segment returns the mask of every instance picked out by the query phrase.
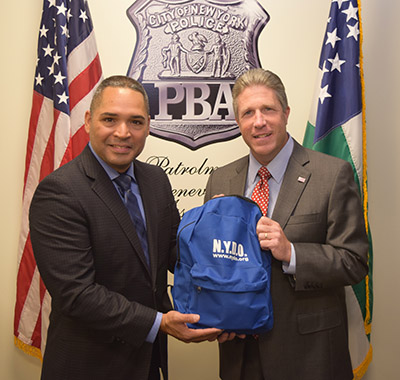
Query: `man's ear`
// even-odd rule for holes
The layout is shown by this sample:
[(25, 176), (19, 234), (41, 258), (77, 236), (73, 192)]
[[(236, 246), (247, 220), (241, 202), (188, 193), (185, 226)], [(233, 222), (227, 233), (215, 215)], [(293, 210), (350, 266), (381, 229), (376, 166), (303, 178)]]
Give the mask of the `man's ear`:
[(290, 108), (289, 105), (284, 113), (286, 117), (286, 122), (287, 124), (288, 120), (290, 112)]
[(89, 135), (90, 128), (91, 114), (89, 110), (87, 110), (85, 114), (85, 130)]

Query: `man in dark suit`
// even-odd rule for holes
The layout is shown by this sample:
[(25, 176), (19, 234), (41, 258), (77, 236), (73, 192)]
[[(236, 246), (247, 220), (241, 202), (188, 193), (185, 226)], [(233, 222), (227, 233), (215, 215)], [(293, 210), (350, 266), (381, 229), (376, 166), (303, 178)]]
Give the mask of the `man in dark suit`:
[(256, 337), (238, 337), (225, 333), (220, 336), (220, 372), (222, 380), (349, 380), (353, 377), (348, 345), (347, 317), (345, 299), (345, 286), (355, 284), (362, 280), (367, 273), (367, 256), (368, 246), (361, 204), (351, 166), (345, 161), (307, 149), (298, 144), (285, 130), (290, 110), (283, 85), (279, 77), (269, 71), (261, 69), (254, 69), (245, 73), (237, 80), (233, 89), (233, 97), (235, 116), (243, 138), (250, 149), (250, 154), (213, 172), (208, 181), (205, 200), (221, 194), (240, 194), (250, 197), (259, 179), (258, 170), (264, 165), (273, 176), (268, 180), (269, 190), (269, 204), (267, 214), (260, 219), (257, 229), (261, 247), (272, 254), (271, 292), (274, 316), (274, 325), (271, 331)]
[[(33, 250), (42, 279), (52, 298), (52, 305), (41, 379), (47, 380), (114, 379), (151, 380), (160, 378), (159, 367), (163, 373), (163, 378), (167, 380), (167, 333), (185, 342), (217, 339), (218, 329), (197, 330), (189, 329), (186, 324), (198, 321), (199, 315), (184, 315), (173, 311), (167, 292), (167, 270), (173, 270), (175, 262), (175, 242), (179, 216), (167, 176), (160, 168), (140, 162), (136, 158), (141, 152), (149, 132), (149, 105), (146, 93), (137, 81), (122, 75), (104, 79), (95, 92), (90, 109), (85, 116), (85, 127), (90, 137), (90, 143), (78, 157), (46, 177), (39, 185), (33, 198), (30, 210), (30, 227)], [(132, 182), (124, 193), (119, 187), (118, 178), (121, 173), (127, 174)], [(135, 196), (137, 211), (131, 215), (123, 201), (130, 197), (132, 192)], [(132, 220), (140, 214), (142, 218), (140, 229)], [(140, 237), (139, 229), (146, 232)]]

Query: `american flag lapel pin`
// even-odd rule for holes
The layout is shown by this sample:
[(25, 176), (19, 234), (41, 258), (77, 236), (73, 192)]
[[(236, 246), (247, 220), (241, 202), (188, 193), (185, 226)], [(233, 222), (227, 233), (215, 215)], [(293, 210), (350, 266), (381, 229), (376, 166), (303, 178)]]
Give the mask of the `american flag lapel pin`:
[(297, 180), (299, 181), (297, 182), (304, 183), (306, 179), (303, 177), (299, 176)]

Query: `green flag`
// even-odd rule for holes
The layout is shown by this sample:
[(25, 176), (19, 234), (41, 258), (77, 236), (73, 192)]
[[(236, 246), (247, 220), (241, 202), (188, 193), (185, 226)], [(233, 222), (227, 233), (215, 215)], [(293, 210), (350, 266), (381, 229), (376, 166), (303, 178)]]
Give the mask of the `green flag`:
[(362, 52), (362, 30), (360, 14), (360, 0), (332, 0), (331, 7), (321, 52), (315, 94), (304, 138), (303, 146), (347, 160), (353, 167), (355, 179), (358, 185), (364, 208), (365, 224), (370, 243), (369, 254), (369, 273), (362, 282), (354, 286), (346, 288), (346, 299), (348, 311), (349, 329), (349, 344), (355, 380), (361, 379), (365, 373), (372, 358), (372, 348), (370, 341), (373, 301), (372, 274), (373, 257), (372, 244), (368, 221), (368, 203), (366, 157), (366, 138), (364, 92)]

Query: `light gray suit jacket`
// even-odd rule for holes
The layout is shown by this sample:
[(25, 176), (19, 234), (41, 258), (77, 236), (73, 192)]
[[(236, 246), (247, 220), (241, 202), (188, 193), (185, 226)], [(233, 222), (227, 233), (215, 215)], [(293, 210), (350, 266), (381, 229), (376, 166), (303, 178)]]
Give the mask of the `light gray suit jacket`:
[[(347, 318), (344, 287), (358, 283), (366, 276), (368, 268), (367, 263), (368, 244), (360, 199), (350, 164), (342, 160), (307, 149), (295, 142), (272, 217), (280, 224), (289, 241), (293, 242), (296, 252), (296, 277), (283, 274), (281, 262), (272, 259), (271, 289), (274, 317), (274, 329), (259, 337), (259, 347), (265, 380), (297, 380), (301, 379), (324, 380), (349, 380), (353, 378), (348, 346)], [(207, 184), (205, 201), (217, 194), (244, 194), (248, 165), (248, 155), (213, 172)], [(220, 370), (222, 379), (227, 380), (239, 379), (242, 363), (244, 342), (239, 339), (220, 345)]]

